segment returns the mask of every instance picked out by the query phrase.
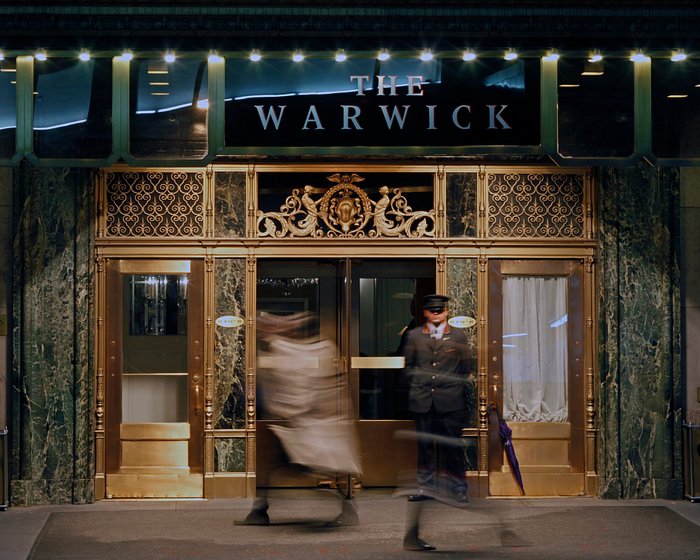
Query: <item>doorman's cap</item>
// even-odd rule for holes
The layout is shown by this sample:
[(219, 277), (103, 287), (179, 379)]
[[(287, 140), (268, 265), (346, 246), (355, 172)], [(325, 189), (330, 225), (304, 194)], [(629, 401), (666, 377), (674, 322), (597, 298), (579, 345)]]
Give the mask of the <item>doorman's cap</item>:
[(445, 308), (449, 299), (447, 296), (436, 294), (431, 294), (423, 297), (422, 302), (422, 308), (427, 309), (440, 309)]

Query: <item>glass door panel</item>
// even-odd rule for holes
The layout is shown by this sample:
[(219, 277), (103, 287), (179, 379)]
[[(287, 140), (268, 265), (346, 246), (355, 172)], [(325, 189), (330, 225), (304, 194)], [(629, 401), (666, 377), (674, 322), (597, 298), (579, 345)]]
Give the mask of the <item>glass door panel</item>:
[(188, 359), (187, 336), (188, 303), (187, 292), (190, 275), (146, 275), (136, 274), (123, 276), (123, 321), (122, 422), (127, 423), (162, 422), (188, 422)]
[[(489, 266), (489, 404), (495, 404), (512, 431), (513, 445), (524, 484), (525, 493), (530, 496), (580, 495), (584, 488), (584, 406), (582, 357), (583, 345), (583, 271), (580, 261), (492, 260)], [(514, 477), (516, 467), (512, 464), (497, 433), (498, 428), (495, 419), (490, 426), (491, 434), (489, 450), (489, 486), (491, 495), (500, 496), (522, 495)]]

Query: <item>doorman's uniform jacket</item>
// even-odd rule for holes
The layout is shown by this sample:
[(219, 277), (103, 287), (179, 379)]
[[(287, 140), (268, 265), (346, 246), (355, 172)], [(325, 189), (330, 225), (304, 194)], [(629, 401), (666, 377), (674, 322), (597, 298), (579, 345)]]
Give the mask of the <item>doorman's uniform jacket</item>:
[(453, 329), (447, 324), (442, 339), (432, 338), (427, 325), (415, 328), (408, 332), (404, 348), (405, 363), (406, 371), (410, 378), (409, 409), (415, 413), (426, 413), (434, 406), (435, 411), (442, 413), (466, 410), (465, 388), (468, 377), (468, 356), (467, 339), (465, 333), (459, 329)]

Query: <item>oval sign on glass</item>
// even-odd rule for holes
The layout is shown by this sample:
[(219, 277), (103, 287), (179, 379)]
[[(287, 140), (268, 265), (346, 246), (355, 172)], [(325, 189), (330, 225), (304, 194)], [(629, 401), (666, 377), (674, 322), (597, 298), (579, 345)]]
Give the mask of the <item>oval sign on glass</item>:
[(226, 316), (221, 316), (216, 319), (216, 325), (222, 327), (229, 328), (242, 326), (244, 323), (244, 318), (237, 316), (228, 315)]
[(471, 317), (465, 316), (456, 316), (449, 319), (448, 320), (449, 325), (456, 328), (468, 328), (474, 326), (476, 323), (476, 319)]

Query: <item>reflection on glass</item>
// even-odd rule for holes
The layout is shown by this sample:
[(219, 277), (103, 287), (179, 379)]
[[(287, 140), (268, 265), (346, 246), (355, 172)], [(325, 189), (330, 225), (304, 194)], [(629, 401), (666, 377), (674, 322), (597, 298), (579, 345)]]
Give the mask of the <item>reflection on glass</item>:
[(506, 420), (526, 422), (565, 422), (568, 417), (568, 306), (567, 295), (568, 283), (566, 277), (542, 277), (508, 276), (503, 279), (503, 358), (504, 376), (503, 415)]
[[(402, 337), (405, 331), (416, 326), (413, 314), (416, 278), (359, 278), (360, 300), (359, 326), (360, 342), (359, 356), (400, 356), (402, 352)], [(360, 419), (406, 419), (411, 418), (408, 408), (408, 381), (402, 369), (390, 369), (368, 368), (360, 371)]]
[(652, 111), (653, 151), (658, 157), (679, 158), (699, 157), (700, 153), (700, 122), (698, 116), (700, 112), (700, 61), (690, 59), (679, 61), (652, 59)]
[(188, 418), (188, 344), (187, 329), (188, 307), (188, 275), (130, 275), (123, 278), (123, 321), (122, 422), (186, 422)]
[(135, 101), (131, 108), (130, 146), (132, 154), (137, 157), (153, 156), (202, 158), (207, 154), (208, 74), (206, 61), (195, 59), (180, 59), (168, 64), (162, 59), (143, 59), (131, 61), (131, 96)]
[(105, 158), (111, 153), (111, 61), (107, 59), (80, 61), (72, 59), (51, 59), (35, 65), (36, 77), (34, 103), (34, 151), (40, 157), (89, 158)]
[(0, 61), (0, 158), (9, 158), (16, 152), (15, 141), (17, 120), (16, 107), (16, 65), (15, 60), (10, 58)]
[(607, 59), (598, 65), (600, 69), (595, 72), (586, 59), (575, 59), (561, 58), (558, 63), (559, 149), (563, 155), (578, 157), (625, 157), (631, 155), (633, 151), (634, 99), (634, 64), (626, 59)]
[(131, 300), (130, 335), (181, 335), (187, 333), (187, 299), (188, 277), (183, 275), (136, 275), (131, 278)]

